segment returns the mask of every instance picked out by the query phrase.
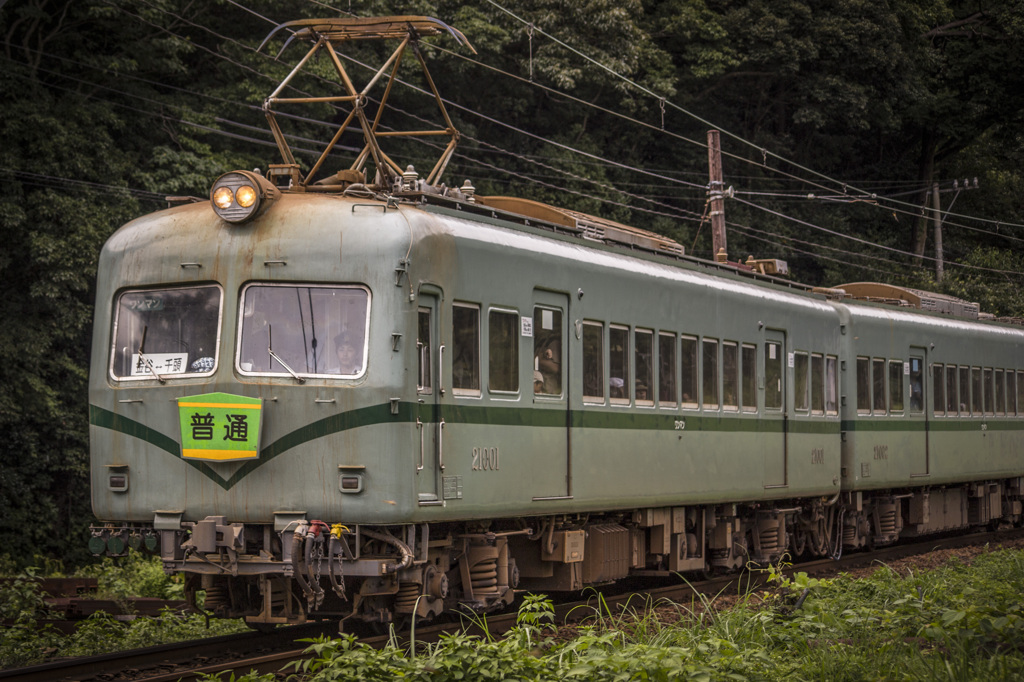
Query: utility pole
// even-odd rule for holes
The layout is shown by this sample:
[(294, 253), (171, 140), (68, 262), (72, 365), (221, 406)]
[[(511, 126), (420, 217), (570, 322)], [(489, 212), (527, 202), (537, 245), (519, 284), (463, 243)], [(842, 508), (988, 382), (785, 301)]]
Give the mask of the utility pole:
[(943, 276), (942, 222), (939, 187), (938, 182), (934, 182), (932, 187), (933, 201), (933, 215), (936, 269), (936, 282), (941, 284)]
[(710, 212), (713, 242), (713, 259), (723, 262), (727, 259), (726, 231), (724, 213), (724, 185), (722, 175), (721, 150), (718, 130), (708, 130), (709, 185), (708, 195), (710, 203)]

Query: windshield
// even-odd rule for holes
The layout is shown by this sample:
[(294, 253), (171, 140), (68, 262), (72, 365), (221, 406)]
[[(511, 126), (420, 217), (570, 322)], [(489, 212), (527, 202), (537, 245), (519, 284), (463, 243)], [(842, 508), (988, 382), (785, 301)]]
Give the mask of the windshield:
[(110, 372), (113, 377), (122, 380), (159, 379), (163, 381), (169, 377), (208, 375), (216, 369), (222, 295), (217, 285), (158, 290), (128, 291), (121, 294), (116, 303), (113, 346)]
[(361, 375), (365, 369), (368, 322), (369, 292), (363, 287), (339, 286), (249, 285), (243, 293), (238, 362), (238, 369), (242, 374), (354, 377)]

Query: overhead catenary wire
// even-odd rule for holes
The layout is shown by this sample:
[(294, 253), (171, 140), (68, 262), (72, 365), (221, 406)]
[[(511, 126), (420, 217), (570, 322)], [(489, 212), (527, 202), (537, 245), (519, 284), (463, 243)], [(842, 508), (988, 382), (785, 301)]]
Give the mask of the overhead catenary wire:
[[(246, 67), (235, 60), (229, 58), (221, 54), (213, 53), (218, 57), (227, 59), (230, 62), (247, 69), (251, 72), (259, 73), (266, 78), (272, 78), (250, 67)], [(638, 207), (631, 205), (623, 204), (620, 202), (609, 202), (610, 204), (621, 206), (630, 210), (643, 210)], [(569, 177), (574, 177), (579, 180), (584, 180), (590, 182), (596, 182), (591, 179), (573, 174), (568, 174)], [(617, 188), (605, 184), (597, 183), (598, 184), (607, 190), (616, 191), (622, 191)], [(618, 164), (620, 168), (634, 172), (637, 170), (632, 167), (625, 164)], [(604, 161), (600, 156), (594, 155), (592, 160), (596, 163), (600, 163), (604, 166)], [(537, 182), (537, 179), (529, 176), (520, 176), (524, 181), (531, 182)], [(874, 247), (881, 246), (865, 240), (858, 240), (867, 246), (872, 246)], [(507, 174), (506, 170), (492, 164), (493, 170)], [(556, 185), (552, 185), (549, 183), (546, 185), (553, 189), (557, 189), (560, 191), (566, 191), (566, 188), (561, 188)], [(575, 153), (580, 150), (576, 150), (570, 146), (566, 145), (564, 148), (571, 153)], [(478, 112), (473, 112), (467, 108), (454, 105), (455, 107), (476, 115)], [(545, 144), (550, 141), (540, 136), (533, 136), (537, 139)], [(524, 155), (516, 155), (513, 153), (508, 153), (511, 155), (525, 161), (527, 157)], [(698, 185), (695, 183), (689, 183), (692, 187), (697, 188), (704, 189), (704, 185)], [(603, 197), (588, 197), (598, 201), (609, 201)], [(243, 9), (247, 9), (242, 4), (235, 2), (230, 3)], [(500, 153), (500, 148), (492, 145), (494, 153)], [(551, 167), (553, 172), (566, 173), (565, 171)], [(512, 129), (524, 134), (529, 134), (528, 132), (519, 130), (513, 126)], [(648, 212), (658, 213), (662, 215), (668, 215), (664, 213), (656, 211), (650, 211)], [(193, 26), (197, 26), (199, 28), (203, 28), (203, 27), (193, 22), (191, 22)], [(147, 21), (149, 24), (166, 31), (166, 30)], [(272, 143), (260, 142), (271, 147)], [(665, 176), (668, 181), (675, 180), (667, 176)], [(237, 41), (233, 41), (229, 38), (228, 40), (240, 45)], [(243, 45), (241, 46), (251, 50), (252, 48)], [(589, 196), (579, 192), (580, 196)], [(500, 121), (494, 121), (499, 124), (505, 123)], [(630, 193), (624, 193), (623, 196), (628, 196)], [(172, 35), (177, 35), (172, 32), (168, 31)], [(670, 207), (674, 210), (679, 210), (674, 207)], [(261, 17), (269, 22), (271, 20)], [(492, 116), (489, 120), (495, 120)], [(1000, 234), (1000, 236), (1008, 236), (1004, 234)], [(915, 257), (916, 257), (916, 254), (910, 254)], [(1003, 225), (1008, 225), (1004, 221)], [(992, 271), (995, 272), (1004, 272), (1002, 271)], [(175, 16), (172, 12), (171, 16)], [(847, 235), (839, 235), (845, 237)], [(899, 252), (904, 254), (907, 252)], [(451, 103), (446, 101), (446, 103), (451, 104)], [(239, 136), (243, 138), (245, 136)]]
[[(534, 31), (641, 92), (706, 125), (718, 129), (722, 133), (762, 153), (765, 159), (769, 156), (780, 161), (842, 188), (844, 195), (851, 191), (869, 198), (874, 193), (860, 188), (853, 184), (835, 179), (794, 162), (749, 141), (742, 137), (720, 127), (666, 99), (662, 96), (639, 84), (577, 49), (540, 29), (535, 23), (522, 18), (493, 0), (485, 0), (490, 4), (502, 12), (510, 16), (525, 26), (531, 26)], [(991, 219), (950, 213), (958, 217), (1000, 225), (1016, 227), (1024, 227), (1024, 225)], [(918, 208), (915, 204), (887, 199), (890, 203), (901, 204), (912, 209)], [(784, 172), (773, 168), (773, 172)], [(733, 157), (743, 161), (743, 157)], [(702, 146), (707, 146), (702, 143), (696, 143)]]

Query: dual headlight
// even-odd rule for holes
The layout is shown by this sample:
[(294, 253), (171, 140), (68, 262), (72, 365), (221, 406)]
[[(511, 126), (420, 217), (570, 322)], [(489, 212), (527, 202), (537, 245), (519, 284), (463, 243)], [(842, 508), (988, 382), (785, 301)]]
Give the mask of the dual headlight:
[(233, 171), (219, 177), (211, 188), (211, 202), (217, 215), (227, 222), (240, 223), (253, 218), (279, 195), (279, 190), (269, 181), (261, 175), (247, 171)]

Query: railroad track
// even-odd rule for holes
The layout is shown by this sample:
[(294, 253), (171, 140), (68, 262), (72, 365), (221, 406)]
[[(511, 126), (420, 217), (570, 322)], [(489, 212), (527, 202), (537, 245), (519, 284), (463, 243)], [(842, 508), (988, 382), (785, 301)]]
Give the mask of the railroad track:
[[(205, 674), (234, 671), (240, 674), (253, 670), (263, 673), (278, 672), (287, 664), (304, 658), (305, 644), (297, 643), (300, 639), (337, 633), (337, 623), (330, 622), (280, 628), (268, 634), (247, 633), (56, 662), (0, 672), (1, 682), (71, 682), (132, 680), (138, 682), (190, 682)], [(937, 550), (1000, 542), (1024, 537), (1024, 528), (1010, 531), (978, 533), (968, 535), (926, 539), (918, 542), (845, 555), (838, 560), (829, 559), (804, 562), (785, 569), (790, 574), (801, 571), (814, 575), (832, 574)], [(616, 593), (601, 593), (601, 607), (622, 611), (641, 600), (644, 604), (664, 602), (686, 603), (700, 594), (711, 596), (759, 587), (766, 580), (766, 573), (742, 572), (689, 583), (630, 589)], [(443, 634), (456, 630), (473, 631), (478, 621), (468, 619), (461, 623), (444, 623), (416, 627), (416, 642), (434, 642)], [(592, 599), (562, 603), (556, 606), (556, 620), (581, 619), (597, 608)], [(516, 612), (489, 615), (486, 620), (489, 633), (499, 636), (515, 625)], [(389, 640), (388, 636), (356, 633), (364, 645), (383, 647)]]

